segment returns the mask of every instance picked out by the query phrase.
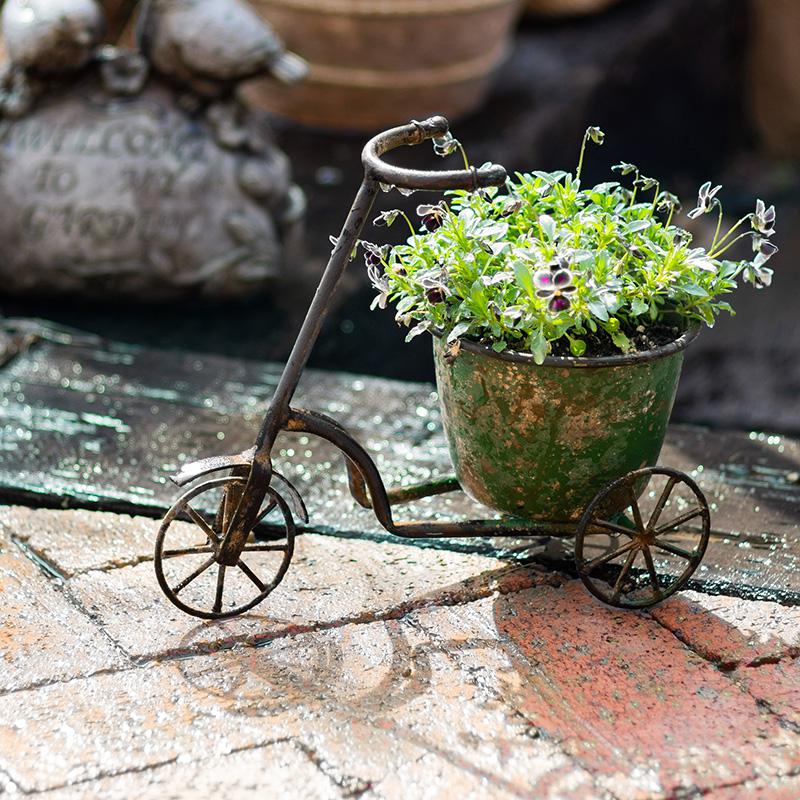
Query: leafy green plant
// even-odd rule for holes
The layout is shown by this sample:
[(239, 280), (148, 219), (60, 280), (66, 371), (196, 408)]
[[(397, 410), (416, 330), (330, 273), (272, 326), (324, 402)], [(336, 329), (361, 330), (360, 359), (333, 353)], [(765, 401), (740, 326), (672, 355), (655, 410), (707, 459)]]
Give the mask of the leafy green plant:
[[(399, 222), (409, 227), (407, 242), (393, 247), (361, 241), (371, 281), (378, 293), (372, 308), (396, 304), (397, 321), (410, 327), (408, 339), (428, 330), (443, 335), (451, 342), (464, 338), (489, 345), (498, 352), (508, 349), (532, 353), (539, 364), (548, 353), (588, 355), (603, 341), (621, 353), (637, 349), (637, 332), (663, 329), (677, 319), (685, 326), (696, 320), (711, 326), (721, 311), (734, 312), (723, 297), (735, 289), (740, 278), (759, 288), (770, 285), (773, 271), (765, 265), (777, 249), (770, 239), (774, 232), (775, 209), (758, 200), (755, 209), (723, 232), (723, 208), (717, 196), (721, 187), (705, 183), (699, 190), (697, 206), (687, 216), (718, 215), (714, 237), (708, 248), (692, 246), (692, 233), (673, 223), (680, 208), (678, 199), (632, 164), (622, 162), (612, 168), (621, 179), (582, 189), (581, 173), (588, 143), (603, 144), (604, 133), (591, 126), (584, 135), (576, 171), (517, 173), (503, 191), (451, 192), (443, 202), (417, 206), (418, 223), (397, 209), (381, 213), (374, 224), (388, 226)], [(752, 239), (753, 256), (748, 260), (729, 260), (725, 255), (744, 238)], [(433, 143), (439, 156), (459, 151), (468, 164), (462, 146), (449, 135)]]

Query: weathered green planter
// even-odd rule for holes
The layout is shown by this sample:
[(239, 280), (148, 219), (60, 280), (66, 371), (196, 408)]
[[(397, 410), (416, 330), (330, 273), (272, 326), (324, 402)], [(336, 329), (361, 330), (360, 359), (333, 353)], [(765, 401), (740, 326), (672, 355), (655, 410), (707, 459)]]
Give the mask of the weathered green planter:
[[(448, 364), (443, 340), (434, 337), (436, 372), (444, 425), (456, 474), (464, 490), (477, 500), (497, 510), (530, 519), (567, 520), (578, 518), (591, 500), (605, 485), (633, 470), (655, 464), (660, 453), (679, 380), (685, 347), (695, 338), (700, 328), (694, 326), (673, 343), (646, 353), (592, 359), (548, 357), (543, 365), (536, 365), (530, 355), (506, 352), (498, 354), (483, 346), (463, 341), (459, 355)], [(620, 510), (627, 504), (621, 497), (617, 508), (607, 508), (609, 514)]]

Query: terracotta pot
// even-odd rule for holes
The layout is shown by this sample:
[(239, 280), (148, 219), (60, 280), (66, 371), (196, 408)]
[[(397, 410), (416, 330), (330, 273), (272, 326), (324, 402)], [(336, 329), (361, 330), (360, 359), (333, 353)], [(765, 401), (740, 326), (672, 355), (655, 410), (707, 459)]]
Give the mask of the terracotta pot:
[(316, 127), (367, 131), (438, 113), (454, 119), (477, 108), (486, 97), (492, 73), (508, 54), (512, 29), (521, 7), (519, 0), (350, 0), (253, 0), (252, 5), (273, 25), (289, 49), (303, 56), (310, 64), (310, 76), (300, 85), (286, 87), (265, 79), (249, 85), (244, 92), (251, 100), (271, 111)]
[(599, 12), (619, 2), (619, 0), (527, 0), (526, 7), (527, 13), (537, 16), (556, 17), (579, 16)]

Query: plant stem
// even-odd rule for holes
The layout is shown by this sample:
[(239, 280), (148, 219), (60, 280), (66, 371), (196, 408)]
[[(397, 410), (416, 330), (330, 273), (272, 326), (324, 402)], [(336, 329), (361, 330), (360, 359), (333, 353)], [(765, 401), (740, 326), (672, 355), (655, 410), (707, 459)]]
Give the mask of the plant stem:
[(718, 210), (718, 220), (714, 235), (710, 249), (713, 253), (714, 248), (717, 244), (719, 234), (721, 227), (723, 214), (722, 207), (721, 203), (717, 202)]
[(465, 149), (460, 141), (458, 146), (461, 153), (465, 169), (468, 170), (470, 169), (470, 163), (466, 153)]
[(660, 183), (656, 183), (654, 197), (652, 206), (651, 211), (651, 216), (654, 216), (656, 212), (656, 208), (658, 200), (660, 189)]
[(411, 232), (411, 236), (416, 236), (417, 232), (414, 227), (406, 213), (402, 211), (400, 211), (401, 216), (404, 218)]
[(588, 139), (588, 129), (584, 134), (580, 151), (579, 159), (578, 164), (576, 170), (576, 180), (580, 180), (582, 171), (586, 146)]
[[(750, 231), (745, 231), (726, 244), (723, 248), (715, 251), (709, 252), (709, 258), (717, 258), (733, 246), (737, 242), (743, 238), (753, 235)], [(722, 243), (720, 241), (719, 247)]]
[(736, 230), (746, 221), (752, 218), (752, 213), (746, 215), (737, 221), (721, 239), (716, 244), (717, 247), (721, 246), (735, 230)]

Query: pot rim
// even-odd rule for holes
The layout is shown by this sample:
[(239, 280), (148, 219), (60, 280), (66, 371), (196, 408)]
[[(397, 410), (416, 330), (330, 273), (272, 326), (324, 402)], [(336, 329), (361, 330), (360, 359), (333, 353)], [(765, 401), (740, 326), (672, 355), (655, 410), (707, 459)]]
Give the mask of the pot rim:
[[(702, 326), (697, 322), (691, 322), (683, 333), (675, 340), (659, 347), (648, 351), (598, 357), (546, 356), (543, 364), (537, 364), (532, 354), (509, 350), (497, 353), (488, 346), (464, 339), (459, 339), (462, 349), (471, 353), (510, 362), (529, 364), (536, 367), (545, 366), (568, 368), (593, 368), (622, 366), (648, 362), (670, 356), (682, 351), (699, 335)], [(439, 339), (443, 338), (441, 332), (432, 331), (432, 335)]]

